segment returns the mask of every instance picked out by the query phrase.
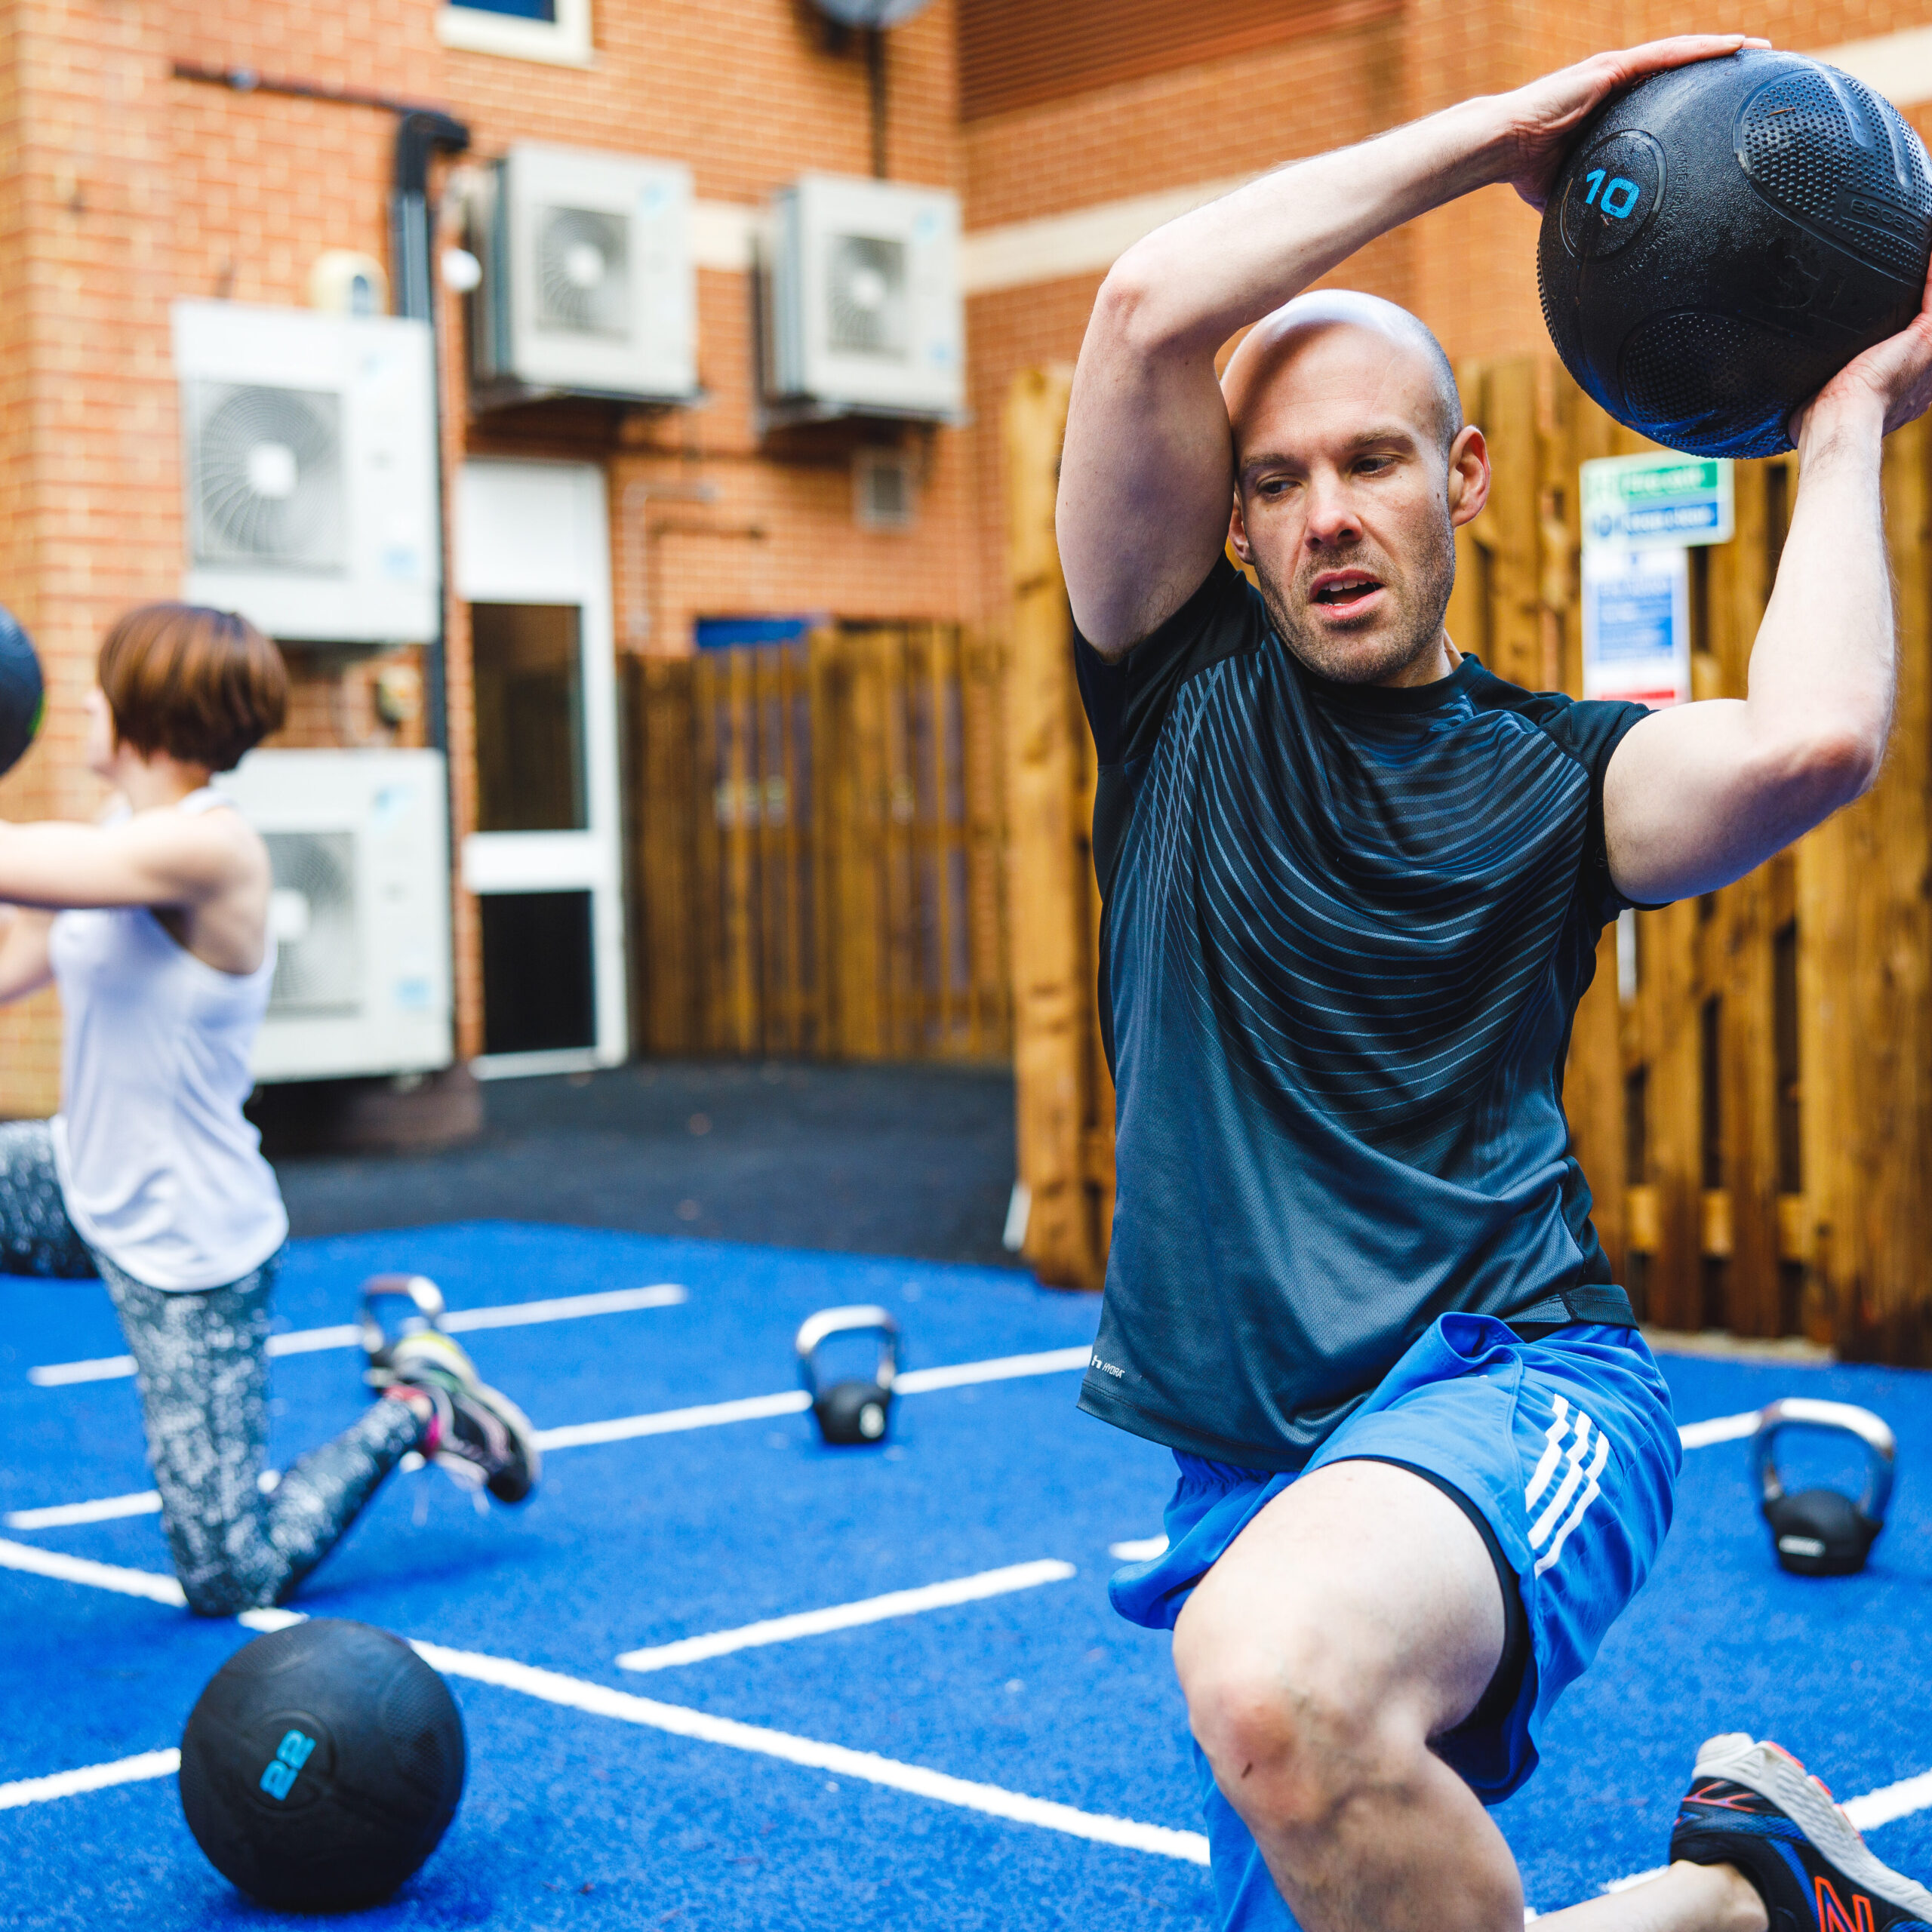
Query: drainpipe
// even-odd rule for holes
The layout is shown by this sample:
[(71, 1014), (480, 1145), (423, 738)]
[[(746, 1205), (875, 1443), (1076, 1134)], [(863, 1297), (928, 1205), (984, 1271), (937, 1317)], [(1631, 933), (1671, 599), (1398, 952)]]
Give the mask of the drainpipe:
[[(459, 153), (467, 149), (471, 138), (467, 127), (447, 114), (426, 108), (405, 108), (397, 115), (391, 208), (392, 244), (397, 314), (430, 323), (432, 332), (432, 457), (442, 532), (447, 533), (451, 517), (442, 481), (441, 338), (435, 324), (434, 220), (427, 196), (430, 159), (435, 152)], [(448, 755), (448, 726), (445, 616), (450, 592), (448, 546), (445, 534), (442, 540), (441, 580), (436, 633), (427, 648), (429, 728), (432, 744)]]

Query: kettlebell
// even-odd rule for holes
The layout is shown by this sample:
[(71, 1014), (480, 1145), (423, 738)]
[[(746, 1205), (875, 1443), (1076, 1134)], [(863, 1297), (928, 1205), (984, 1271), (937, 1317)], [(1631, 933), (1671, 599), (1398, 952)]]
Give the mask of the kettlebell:
[[(391, 1272), (368, 1277), (362, 1284), (357, 1326), (360, 1344), (371, 1364), (384, 1358), (392, 1341), (407, 1334), (439, 1327), (447, 1308), (438, 1284), (424, 1275)], [(387, 1331), (381, 1310), (383, 1304), (393, 1302), (402, 1304), (407, 1310), (392, 1337)]]
[[(1762, 1411), (1753, 1441), (1752, 1458), (1764, 1517), (1770, 1527), (1777, 1560), (1788, 1572), (1808, 1576), (1848, 1575), (1862, 1570), (1884, 1521), (1894, 1478), (1896, 1445), (1893, 1431), (1877, 1414), (1854, 1405), (1801, 1397), (1774, 1401)], [(1793, 1427), (1850, 1435), (1864, 1445), (1868, 1468), (1866, 1485), (1859, 1500), (1826, 1486), (1788, 1494), (1775, 1461), (1775, 1444), (1780, 1433)]]
[[(807, 1318), (794, 1339), (801, 1375), (822, 1440), (830, 1446), (871, 1446), (881, 1443), (888, 1433), (897, 1365), (898, 1329), (889, 1312), (875, 1305), (860, 1305), (823, 1309)], [(820, 1375), (816, 1357), (821, 1346), (832, 1335), (875, 1333), (879, 1337), (878, 1365), (873, 1377), (848, 1379), (825, 1386)]]

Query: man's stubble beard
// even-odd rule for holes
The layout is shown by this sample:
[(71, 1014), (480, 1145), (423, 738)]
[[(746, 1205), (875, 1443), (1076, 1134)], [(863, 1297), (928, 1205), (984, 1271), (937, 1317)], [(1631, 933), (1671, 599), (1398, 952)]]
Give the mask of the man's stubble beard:
[[(1257, 554), (1254, 562), (1264, 605), (1278, 635), (1300, 661), (1318, 674), (1334, 681), (1351, 684), (1382, 684), (1406, 669), (1428, 650), (1441, 632), (1456, 574), (1454, 527), (1445, 512), (1432, 541), (1399, 584), (1389, 577), (1382, 580), (1398, 605), (1394, 630), (1381, 630), (1372, 638), (1336, 637), (1299, 621), (1278, 582), (1272, 577)], [(1321, 568), (1374, 569), (1371, 565), (1343, 556), (1325, 562)]]

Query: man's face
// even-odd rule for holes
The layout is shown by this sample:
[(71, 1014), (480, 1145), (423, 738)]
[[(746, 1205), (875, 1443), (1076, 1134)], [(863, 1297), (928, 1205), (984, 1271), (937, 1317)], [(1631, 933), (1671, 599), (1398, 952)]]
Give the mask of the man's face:
[(1479, 431), (1464, 429), (1445, 454), (1432, 371), (1419, 353), (1374, 328), (1324, 323), (1297, 332), (1280, 358), (1243, 398), (1235, 423), (1238, 470), (1232, 534), (1237, 554), (1254, 567), (1269, 614), (1286, 644), (1315, 672), (1345, 683), (1395, 683), (1441, 675), (1441, 660), (1429, 654), (1438, 638), (1454, 579), (1455, 512), (1469, 494), (1470, 449), (1487, 478)]

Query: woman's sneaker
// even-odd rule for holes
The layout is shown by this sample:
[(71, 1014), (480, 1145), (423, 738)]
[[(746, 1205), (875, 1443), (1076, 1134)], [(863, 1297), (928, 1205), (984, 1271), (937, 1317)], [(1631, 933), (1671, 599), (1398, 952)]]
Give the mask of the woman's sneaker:
[[(520, 1409), (500, 1392), (483, 1383), (467, 1353), (438, 1325), (443, 1305), (434, 1284), (420, 1277), (377, 1277), (365, 1286), (361, 1327), (367, 1363), (365, 1381), (386, 1395), (408, 1392), (427, 1397), (435, 1410), (423, 1453), (460, 1482), (510, 1504), (525, 1500), (540, 1478), (541, 1460), (534, 1429)], [(386, 1298), (411, 1303), (413, 1311), (403, 1333), (388, 1337), (374, 1308)]]
[(1730, 1863), (1753, 1884), (1765, 1902), (1772, 1932), (1932, 1932), (1932, 1891), (1879, 1863), (1823, 1784), (1780, 1746), (1738, 1733), (1717, 1737), (1703, 1746), (1671, 1834), (1670, 1858), (1706, 1865)]

